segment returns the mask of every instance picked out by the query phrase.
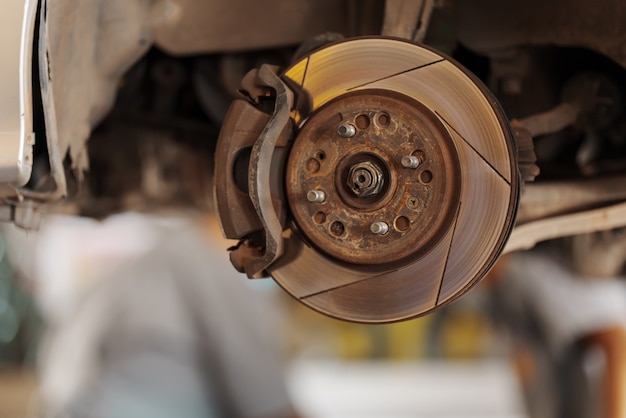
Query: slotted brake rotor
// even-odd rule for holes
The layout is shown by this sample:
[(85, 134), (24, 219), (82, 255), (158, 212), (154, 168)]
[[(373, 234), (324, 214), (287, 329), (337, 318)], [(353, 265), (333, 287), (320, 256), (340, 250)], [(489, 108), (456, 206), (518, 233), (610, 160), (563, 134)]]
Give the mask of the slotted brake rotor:
[(360, 38), (333, 44), (310, 54), (284, 72), (281, 79), (295, 95), (291, 116), (295, 127), (284, 169), (284, 192), (289, 210), (281, 239), (282, 252), (265, 270), (289, 293), (309, 307), (336, 318), (369, 323), (396, 321), (422, 315), (460, 296), (485, 275), (500, 254), (514, 222), (519, 190), (515, 145), (506, 120), (496, 101), (481, 83), (451, 59), (425, 47), (397, 39), (381, 38)]

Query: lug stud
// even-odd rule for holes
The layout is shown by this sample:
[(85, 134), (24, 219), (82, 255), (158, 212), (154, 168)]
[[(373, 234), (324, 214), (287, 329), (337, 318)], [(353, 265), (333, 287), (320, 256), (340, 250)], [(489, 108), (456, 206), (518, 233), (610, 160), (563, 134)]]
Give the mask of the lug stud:
[(321, 190), (309, 190), (307, 194), (307, 199), (309, 202), (316, 203), (322, 203), (325, 201), (326, 197), (325, 193)]
[(337, 132), (340, 136), (345, 138), (349, 138), (353, 137), (356, 133), (356, 129), (354, 125), (347, 123), (343, 123), (345, 124), (341, 124), (337, 129)]
[(411, 155), (407, 156), (404, 156), (401, 161), (402, 166), (406, 168), (408, 168), (415, 169), (419, 167), (422, 162), (418, 157)]
[(386, 222), (378, 221), (380, 222), (375, 222), (370, 225), (370, 231), (375, 234), (379, 235), (383, 235), (387, 233), (389, 231), (389, 227), (387, 223)]

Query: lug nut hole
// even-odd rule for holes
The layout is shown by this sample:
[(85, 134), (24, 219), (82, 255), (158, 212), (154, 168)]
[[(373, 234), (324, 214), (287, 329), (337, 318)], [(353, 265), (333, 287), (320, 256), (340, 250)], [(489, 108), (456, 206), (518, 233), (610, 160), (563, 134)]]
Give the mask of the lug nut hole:
[(323, 224), (326, 220), (326, 215), (324, 212), (318, 211), (313, 215), (313, 219), (315, 223), (319, 225)]
[(431, 171), (429, 170), (424, 170), (424, 171), (420, 173), (419, 177), (421, 182), (425, 184), (427, 184), (431, 182), (433, 178), (433, 175)]
[(343, 223), (338, 221), (334, 221), (330, 226), (330, 230), (331, 234), (337, 237), (342, 236), (345, 232), (345, 227)]
[(405, 216), (400, 216), (395, 219), (394, 224), (395, 229), (399, 232), (405, 232), (409, 229), (410, 225), (410, 219)]
[(382, 114), (379, 114), (377, 120), (378, 124), (382, 127), (384, 127), (388, 126), (390, 122), (390, 118), (388, 114), (384, 113), (380, 113)]
[(320, 168), (320, 164), (318, 160), (312, 158), (308, 160), (306, 164), (306, 168), (309, 173), (313, 174), (318, 172)]
[(363, 130), (368, 128), (370, 124), (370, 120), (368, 116), (363, 114), (357, 117), (355, 121), (356, 126), (360, 129)]

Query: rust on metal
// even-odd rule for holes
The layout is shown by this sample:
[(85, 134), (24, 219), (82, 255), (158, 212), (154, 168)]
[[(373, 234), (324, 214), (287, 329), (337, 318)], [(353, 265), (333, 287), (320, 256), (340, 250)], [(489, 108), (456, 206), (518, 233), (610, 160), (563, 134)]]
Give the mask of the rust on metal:
[[(296, 138), (288, 160), (286, 175), (287, 196), (292, 213), (300, 231), (313, 245), (333, 258), (354, 264), (386, 264), (410, 261), (426, 253), (450, 227), (459, 202), (460, 168), (454, 145), (448, 131), (434, 114), (418, 102), (401, 94), (378, 90), (364, 90), (345, 95), (325, 106), (309, 118)], [(418, 169), (403, 167), (403, 157), (413, 154), (423, 155), (423, 162)], [(312, 190), (324, 190), (326, 197), (322, 203), (309, 201), (306, 194)], [(356, 126), (356, 133), (351, 137), (343, 137), (337, 127), (346, 125)], [(390, 226), (387, 233), (372, 233), (371, 226), (380, 222)], [(338, 222), (342, 225), (343, 233), (336, 234)]]

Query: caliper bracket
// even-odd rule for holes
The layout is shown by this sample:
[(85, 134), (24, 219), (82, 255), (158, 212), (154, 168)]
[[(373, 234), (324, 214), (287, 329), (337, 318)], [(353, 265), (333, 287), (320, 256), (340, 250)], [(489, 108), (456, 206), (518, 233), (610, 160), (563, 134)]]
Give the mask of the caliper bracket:
[[(280, 167), (283, 153), (277, 152), (277, 148), (286, 146), (292, 135), (293, 130), (290, 115), (293, 104), (293, 94), (277, 74), (278, 68), (264, 64), (259, 70), (254, 70), (245, 77), (243, 85), (250, 101), (237, 100), (231, 105), (220, 136), (216, 156), (216, 176), (215, 201), (225, 237), (241, 240), (239, 245), (233, 248), (230, 255), (232, 263), (238, 270), (246, 273), (251, 278), (267, 277), (265, 270), (283, 253), (284, 199), (275, 194), (281, 190), (282, 170), (276, 171)], [(247, 174), (247, 190), (241, 190), (235, 179), (237, 162), (251, 146)], [(264, 113), (259, 106), (269, 98), (273, 99), (273, 110), (271, 116)]]

